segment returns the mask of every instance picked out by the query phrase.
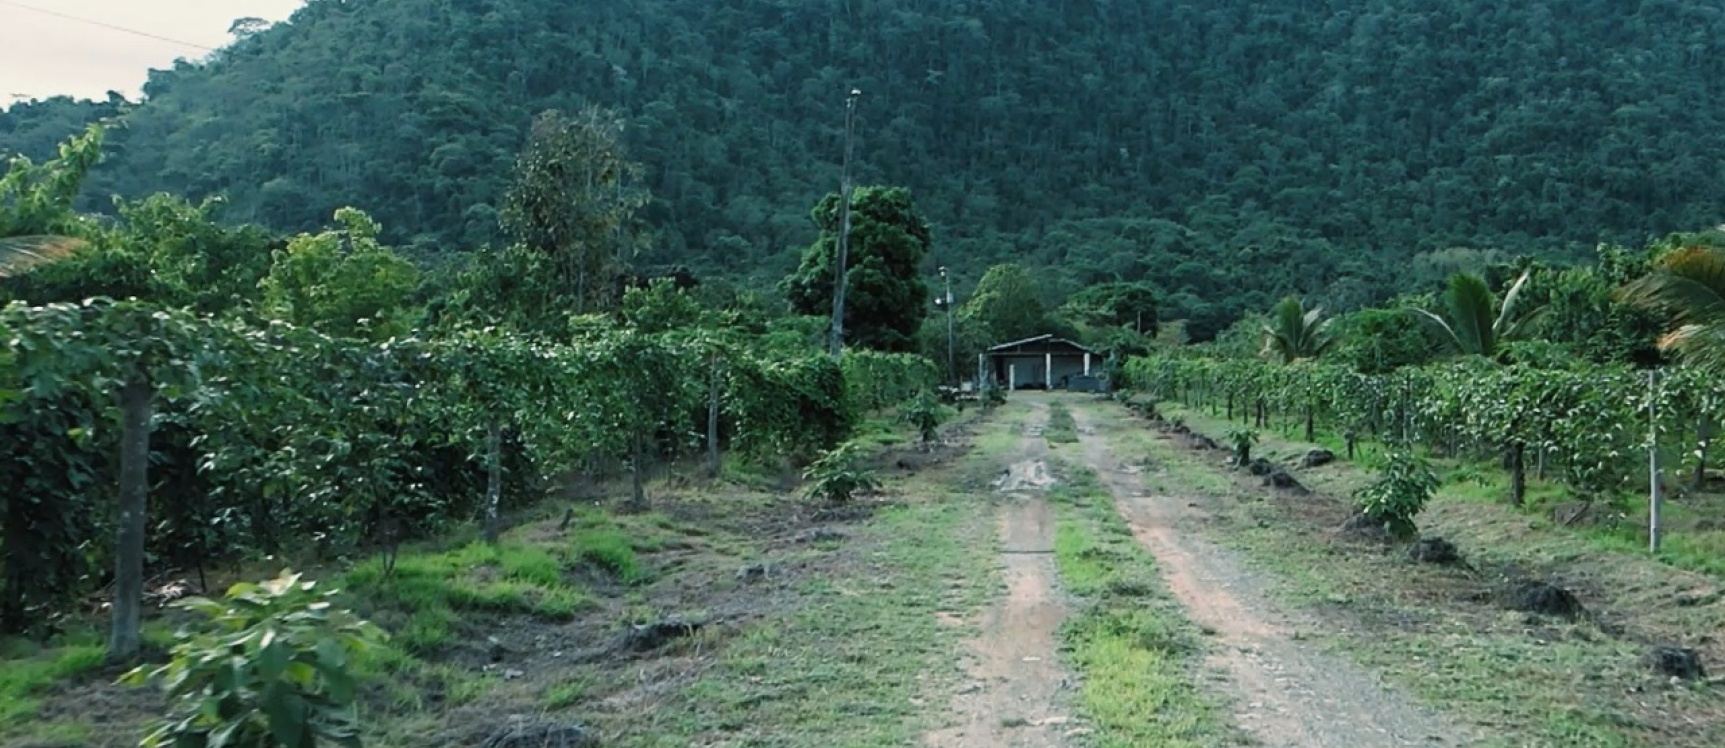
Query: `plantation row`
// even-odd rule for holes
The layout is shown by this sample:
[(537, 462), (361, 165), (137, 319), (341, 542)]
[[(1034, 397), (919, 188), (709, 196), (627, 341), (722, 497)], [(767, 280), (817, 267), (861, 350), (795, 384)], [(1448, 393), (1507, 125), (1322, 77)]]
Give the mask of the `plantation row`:
[(1605, 500), (1647, 483), (1649, 444), (1671, 459), (1660, 468), (1692, 470), (1698, 483), (1704, 476), (1712, 428), (1725, 413), (1725, 383), (1684, 366), (1661, 370), (1651, 388), (1648, 371), (1578, 362), (1566, 369), (1494, 364), (1479, 358), (1364, 375), (1348, 367), (1305, 361), (1286, 365), (1264, 361), (1162, 355), (1131, 359), (1124, 370), (1130, 386), (1161, 399), (1177, 400), (1266, 427), (1274, 420), (1303, 427), (1308, 441), (1320, 427), (1343, 436), (1351, 452), (1356, 442), (1367, 438), (1418, 443), (1442, 454), (1501, 457), (1512, 478), (1512, 502), (1521, 503), (1527, 470), (1556, 474), (1580, 499)]
[[(843, 368), (813, 351), (773, 349), (745, 336), (699, 328), (652, 334), (619, 325), (584, 332), (571, 344), (549, 344), (495, 329), (461, 331), (435, 337), (401, 337), (378, 343), (333, 337), (280, 322), (265, 325), (197, 315), (133, 301), (94, 300), (80, 305), (7, 306), (0, 313), (0, 332), (11, 344), (0, 355), (0, 440), (14, 446), (0, 462), (0, 482), (10, 494), (1, 520), (0, 628), (11, 633), (47, 624), (128, 567), (127, 547), (144, 548), (147, 569), (202, 569), (212, 562), (311, 549), (325, 556), (395, 548), (399, 543), (482, 517), (493, 533), (501, 510), (533, 499), (570, 470), (632, 469), (638, 491), (643, 466), (706, 446), (713, 461), (721, 444), (745, 454), (807, 458), (842, 441), (858, 413), (907, 400), (936, 381), (935, 367), (921, 356), (848, 352)], [(148, 493), (148, 508), (138, 523), (125, 520)]]

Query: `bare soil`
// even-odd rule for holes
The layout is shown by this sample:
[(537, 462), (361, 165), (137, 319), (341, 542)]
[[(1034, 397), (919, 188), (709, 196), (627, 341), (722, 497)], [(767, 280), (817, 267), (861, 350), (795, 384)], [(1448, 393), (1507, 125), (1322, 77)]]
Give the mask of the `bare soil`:
[(1071, 403), (1085, 460), (1114, 496), (1136, 539), (1154, 555), (1170, 589), (1192, 621), (1215, 633), (1216, 643), (1209, 663), (1227, 675), (1225, 688), (1232, 692), (1237, 724), (1264, 745), (1281, 748), (1311, 748), (1469, 744), (1475, 738), (1465, 729), (1432, 713), (1356, 664), (1301, 643), (1296, 632), (1315, 629), (1318, 623), (1274, 606), (1264, 597), (1264, 581), (1239, 561), (1232, 552), (1201, 539), (1192, 531), (1207, 519), (1202, 498), (1155, 495), (1147, 490), (1141, 467), (1123, 462), (1099, 426), (1125, 414), (1099, 401)]
[(1006, 593), (984, 614), (979, 635), (966, 643), (970, 657), (969, 682), (952, 700), (953, 725), (925, 735), (924, 744), (939, 748), (1055, 748), (1066, 745), (1068, 733), (1075, 728), (1061, 707), (1069, 679), (1057, 659), (1057, 632), (1067, 613), (1053, 560), (1054, 520), (1043, 491), (1054, 483), (1043, 459), (1047, 450), (1041, 433), (1047, 418), (1047, 408), (1038, 402), (1023, 434), (1017, 458), (995, 485), (1003, 497), (997, 518)]

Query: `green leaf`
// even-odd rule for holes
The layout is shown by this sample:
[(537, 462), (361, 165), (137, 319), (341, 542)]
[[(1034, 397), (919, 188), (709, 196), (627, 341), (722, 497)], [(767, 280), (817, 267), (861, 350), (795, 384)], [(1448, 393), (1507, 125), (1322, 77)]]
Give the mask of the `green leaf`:
[(269, 718), (270, 733), (281, 746), (299, 746), (307, 729), (305, 704), (298, 695), (277, 684), (267, 689), (262, 698), (262, 709)]

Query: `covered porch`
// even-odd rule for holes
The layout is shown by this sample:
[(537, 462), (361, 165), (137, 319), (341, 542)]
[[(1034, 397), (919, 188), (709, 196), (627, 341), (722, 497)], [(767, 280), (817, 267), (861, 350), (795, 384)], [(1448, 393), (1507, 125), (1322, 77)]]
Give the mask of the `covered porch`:
[(1009, 390), (1028, 389), (1078, 389), (1095, 392), (1100, 386), (1095, 370), (1103, 360), (1099, 353), (1072, 341), (1047, 334), (1031, 338), (1000, 344), (989, 349), (979, 357), (979, 380), (990, 381)]

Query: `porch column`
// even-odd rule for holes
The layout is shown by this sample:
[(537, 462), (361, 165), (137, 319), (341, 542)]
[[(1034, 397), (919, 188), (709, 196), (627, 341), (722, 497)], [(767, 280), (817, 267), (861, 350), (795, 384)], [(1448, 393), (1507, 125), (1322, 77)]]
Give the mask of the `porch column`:
[(1090, 376), (1091, 362), (1091, 355), (1088, 351), (1083, 354), (1083, 373), (1085, 377)]
[(1052, 353), (1045, 353), (1044, 383), (1047, 389), (1054, 389), (1054, 382), (1052, 374)]
[(1012, 391), (1016, 389), (1016, 364), (1009, 364), (1008, 369), (1008, 391)]

